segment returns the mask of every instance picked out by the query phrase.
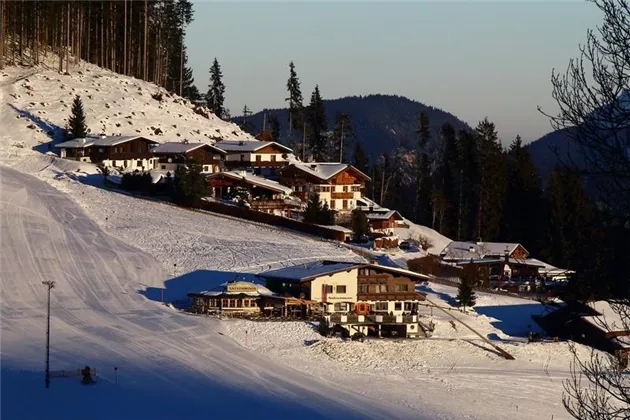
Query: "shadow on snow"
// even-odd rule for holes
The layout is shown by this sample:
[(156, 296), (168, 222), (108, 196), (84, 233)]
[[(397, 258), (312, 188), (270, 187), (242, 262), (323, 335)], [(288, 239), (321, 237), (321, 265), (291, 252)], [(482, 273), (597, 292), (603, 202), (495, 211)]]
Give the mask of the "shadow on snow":
[[(544, 331), (537, 325), (531, 316), (540, 314), (543, 310), (542, 305), (532, 304), (523, 304), (519, 305), (509, 305), (487, 306), (475, 307), (475, 311), (479, 314), (496, 319), (490, 324), (505, 334), (514, 337), (527, 337), (530, 331), (538, 332), (544, 335)], [(488, 339), (500, 339), (494, 334), (489, 334)]]
[(143, 290), (138, 290), (138, 292), (150, 300), (161, 302), (163, 297), (165, 302), (174, 302), (187, 299), (187, 294), (193, 292), (200, 292), (211, 289), (229, 281), (235, 280), (253, 282), (259, 284), (265, 284), (262, 280), (254, 274), (212, 270), (197, 270), (183, 274), (165, 281), (165, 288), (153, 287), (147, 287)]
[(16, 107), (12, 104), (8, 105), (20, 116), (33, 122), (35, 126), (42, 130), (50, 139), (52, 140), (46, 143), (41, 143), (38, 145), (33, 147), (33, 150), (37, 151), (43, 154), (53, 150), (53, 146), (63, 139), (64, 130), (63, 128), (45, 120), (30, 112)]

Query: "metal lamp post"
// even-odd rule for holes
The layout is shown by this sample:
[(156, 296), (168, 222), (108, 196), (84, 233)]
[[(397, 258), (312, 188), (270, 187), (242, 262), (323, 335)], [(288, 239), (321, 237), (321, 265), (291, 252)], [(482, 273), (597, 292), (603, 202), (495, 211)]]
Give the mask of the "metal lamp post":
[(55, 281), (43, 281), (42, 284), (46, 285), (48, 290), (47, 303), (47, 321), (46, 344), (46, 356), (45, 379), (45, 387), (49, 389), (50, 382), (49, 361), (50, 339), (50, 302), (51, 290), (55, 285)]

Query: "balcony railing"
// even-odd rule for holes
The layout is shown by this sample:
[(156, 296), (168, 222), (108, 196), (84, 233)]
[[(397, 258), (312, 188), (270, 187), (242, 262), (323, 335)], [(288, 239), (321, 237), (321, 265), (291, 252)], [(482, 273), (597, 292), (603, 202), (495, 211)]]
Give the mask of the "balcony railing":
[(354, 198), (354, 193), (352, 192), (335, 192), (331, 193), (331, 198), (334, 199), (350, 199)]
[(418, 315), (391, 315), (385, 314), (381, 315), (375, 314), (364, 315), (334, 313), (326, 316), (327, 320), (330, 322), (338, 324), (353, 324), (358, 323), (379, 324), (383, 323), (387, 324), (402, 323), (413, 323), (418, 322)]

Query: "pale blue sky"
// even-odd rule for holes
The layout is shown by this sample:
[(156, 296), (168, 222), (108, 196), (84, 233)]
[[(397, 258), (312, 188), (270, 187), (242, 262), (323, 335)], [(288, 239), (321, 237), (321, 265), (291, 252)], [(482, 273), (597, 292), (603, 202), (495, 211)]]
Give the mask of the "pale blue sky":
[(196, 1), (195, 18), (187, 33), (187, 45), (196, 83), (203, 93), (207, 90), (209, 65), (216, 56), (223, 69), (226, 88), (226, 103), (233, 115), (239, 115), (245, 103), (254, 111), (285, 106), (288, 63), (293, 59), (301, 82), (303, 95), (307, 102), (315, 84), (319, 84), (322, 95), (330, 99), (351, 95), (363, 95), (372, 93), (399, 94), (448, 111), (474, 126), (486, 116), (497, 124), (500, 137), (508, 144), (518, 132), (528, 142), (550, 131), (549, 121), (536, 111), (537, 104), (552, 111), (556, 109), (551, 93), (550, 76), (553, 68), (564, 70), (570, 58), (577, 56), (579, 44), (585, 41), (587, 29), (601, 24), (601, 14), (594, 5), (585, 1), (573, 2), (382, 2), (271, 2), (229, 3)]

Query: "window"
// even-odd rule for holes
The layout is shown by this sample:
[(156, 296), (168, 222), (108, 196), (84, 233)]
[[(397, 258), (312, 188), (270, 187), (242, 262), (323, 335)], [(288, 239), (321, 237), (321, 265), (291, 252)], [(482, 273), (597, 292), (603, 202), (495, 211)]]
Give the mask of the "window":
[(354, 185), (351, 187), (351, 191), (354, 192), (360, 192), (360, 186), (356, 185)]
[(245, 161), (245, 155), (241, 154), (240, 157), (240, 161)]
[(408, 284), (395, 284), (394, 287), (394, 291), (397, 292), (408, 292)]
[(376, 302), (375, 307), (375, 311), (385, 311), (385, 313), (388, 309), (388, 302)]
[(272, 162), (276, 162), (276, 155), (271, 155), (270, 157), (270, 161)]
[(336, 293), (341, 294), (347, 293), (346, 292), (346, 286), (344, 285), (340, 285), (336, 286)]
[(103, 153), (103, 149), (101, 148), (99, 148), (98, 151), (99, 153)]
[(386, 284), (379, 284), (381, 285), (377, 285), (379, 292), (380, 293), (386, 293), (388, 292), (388, 288)]
[(136, 165), (138, 166), (142, 166), (142, 161), (138, 160)]
[(333, 209), (336, 207), (335, 202), (335, 200), (331, 200), (330, 208)]
[(161, 169), (164, 170), (166, 170), (166, 165), (161, 165)]
[(343, 192), (348, 192), (348, 186), (343, 186)]
[(348, 207), (348, 200), (344, 200), (346, 199), (342, 200), (342, 207), (343, 209), (347, 209)]
[(137, 152), (140, 153), (142, 153), (143, 152), (142, 147), (138, 147), (138, 148)]
[(394, 310), (398, 311), (402, 310), (402, 303), (400, 302), (395, 302), (394, 306)]
[(326, 288), (326, 293), (333, 293), (333, 286), (331, 285), (327, 285)]
[(262, 160), (262, 156), (260, 155), (255, 155), (256, 162), (261, 162)]
[(203, 167), (203, 171), (206, 171), (206, 173), (209, 169), (210, 168), (206, 165), (204, 166)]
[(369, 285), (367, 284), (360, 284), (359, 287), (359, 292), (362, 293), (368, 293), (369, 287)]

